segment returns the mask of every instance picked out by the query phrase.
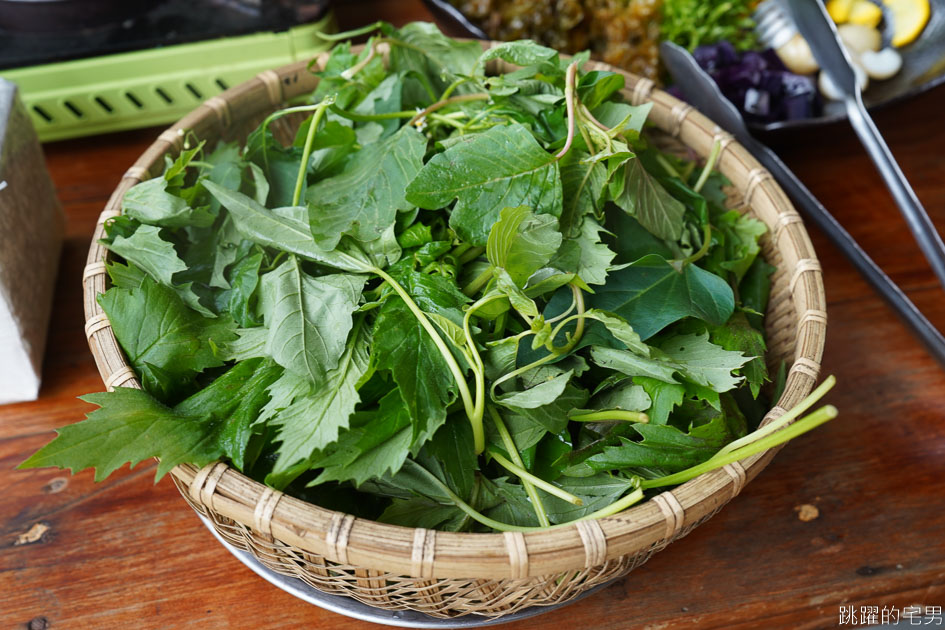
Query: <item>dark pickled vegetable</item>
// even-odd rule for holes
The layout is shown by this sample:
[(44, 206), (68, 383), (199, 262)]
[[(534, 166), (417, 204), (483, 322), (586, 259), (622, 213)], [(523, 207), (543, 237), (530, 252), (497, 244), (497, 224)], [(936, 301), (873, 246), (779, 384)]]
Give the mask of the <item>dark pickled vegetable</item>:
[(697, 47), (693, 54), (699, 65), (711, 75), (727, 98), (738, 107), (747, 120), (762, 123), (813, 117), (819, 115), (822, 105), (814, 80), (810, 77), (790, 73), (773, 50), (738, 52), (730, 42), (720, 42), (716, 44)]

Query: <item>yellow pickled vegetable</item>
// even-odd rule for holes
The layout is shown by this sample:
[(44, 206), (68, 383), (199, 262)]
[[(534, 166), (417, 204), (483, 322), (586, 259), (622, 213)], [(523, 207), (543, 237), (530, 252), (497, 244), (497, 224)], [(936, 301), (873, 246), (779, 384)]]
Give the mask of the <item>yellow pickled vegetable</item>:
[(856, 0), (850, 10), (848, 21), (851, 23), (876, 28), (882, 18), (882, 11), (880, 7), (868, 0)]
[(826, 7), (828, 13), (835, 23), (840, 24), (845, 23), (848, 19), (853, 6), (857, 0), (827, 0)]
[(890, 10), (893, 26), (892, 46), (901, 47), (914, 41), (923, 30), (928, 21), (930, 13), (929, 0), (883, 0), (884, 5)]

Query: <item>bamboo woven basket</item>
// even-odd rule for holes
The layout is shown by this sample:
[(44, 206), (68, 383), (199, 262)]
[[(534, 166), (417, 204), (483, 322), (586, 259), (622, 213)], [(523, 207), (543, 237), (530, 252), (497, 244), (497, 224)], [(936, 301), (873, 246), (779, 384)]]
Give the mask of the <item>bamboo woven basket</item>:
[[(475, 613), (496, 618), (525, 608), (563, 603), (594, 587), (624, 575), (716, 513), (768, 464), (774, 454), (772, 450), (710, 472), (619, 514), (546, 532), (490, 534), (451, 533), (381, 524), (315, 506), (266, 487), (220, 462), (199, 469), (185, 464), (172, 470), (172, 477), (184, 498), (198, 513), (207, 517), (222, 537), (237, 548), (250, 552), (265, 566), (283, 575), (294, 576), (325, 592), (346, 595), (373, 606), (394, 610), (413, 609), (439, 618)], [(730, 207), (742, 208), (768, 225), (769, 233), (762, 241), (763, 256), (776, 267), (766, 321), (770, 366), (784, 360), (790, 366), (782, 397), (764, 420), (769, 422), (803, 399), (812, 389), (819, 372), (826, 331), (826, 312), (820, 265), (799, 216), (766, 170), (726, 133), (688, 105), (655, 88), (652, 81), (626, 73), (625, 98), (632, 103), (654, 102), (649, 120), (668, 138), (705, 158), (716, 141), (723, 146), (718, 167), (734, 184)], [(317, 81), (303, 62), (268, 71), (209, 100), (164, 132), (124, 175), (99, 218), (83, 278), (87, 339), (106, 387), (141, 387), (95, 298), (107, 288), (105, 262), (110, 254), (99, 243), (105, 222), (120, 214), (122, 197), (130, 187), (162, 172), (164, 156), (178, 154), (187, 131), (212, 144), (218, 139), (242, 140), (267, 114), (315, 88)], [(280, 119), (274, 129), (287, 141), (300, 120)], [(604, 64), (589, 62), (591, 69), (615, 70)]]

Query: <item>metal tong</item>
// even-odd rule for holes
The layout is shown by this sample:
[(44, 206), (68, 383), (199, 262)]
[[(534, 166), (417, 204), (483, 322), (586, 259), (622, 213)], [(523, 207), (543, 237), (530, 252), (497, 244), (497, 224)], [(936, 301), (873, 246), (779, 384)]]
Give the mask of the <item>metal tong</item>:
[(846, 51), (840, 42), (836, 29), (823, 4), (815, 0), (786, 0), (797, 28), (808, 44), (822, 71), (827, 72), (834, 83), (844, 95), (844, 103), (850, 123), (890, 191), (914, 237), (943, 287), (945, 287), (945, 245), (866, 109), (863, 103), (860, 87)]

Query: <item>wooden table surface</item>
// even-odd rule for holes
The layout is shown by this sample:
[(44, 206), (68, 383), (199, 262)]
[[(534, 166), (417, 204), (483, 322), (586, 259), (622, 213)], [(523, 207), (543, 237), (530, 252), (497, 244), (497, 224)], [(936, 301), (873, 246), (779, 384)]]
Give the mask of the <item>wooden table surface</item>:
[[(945, 606), (945, 373), (819, 231), (808, 228), (823, 266), (830, 319), (823, 374), (835, 374), (840, 382), (828, 398), (841, 412), (839, 419), (795, 441), (721, 513), (623, 579), (571, 606), (505, 626), (512, 630), (547, 628), (820, 628), (837, 626), (841, 606)], [(54, 469), (15, 471), (14, 467), (53, 436), (52, 429), (78, 420), (92, 408), (75, 397), (104, 389), (83, 336), (81, 273), (96, 218), (122, 173), (157, 135), (154, 129), (49, 144), (46, 159), (68, 219), (40, 400), (0, 408), (0, 628), (298, 628), (349, 629), (377, 627), (313, 607), (265, 583), (217, 544), (167, 478), (153, 486), (154, 463), (125, 468), (96, 486), (89, 470), (72, 477)], [(940, 329), (945, 331), (945, 298), (875, 171), (850, 130), (842, 124), (774, 139), (772, 144), (799, 176)], [(945, 87), (875, 114), (877, 123), (941, 232), (945, 233), (945, 91)], [(418, 1), (385, 4), (378, 1), (370, 12), (362, 2), (341, 12), (342, 25), (356, 25), (381, 14), (397, 23), (427, 15)], [(802, 504), (816, 506), (818, 517), (799, 519)]]

